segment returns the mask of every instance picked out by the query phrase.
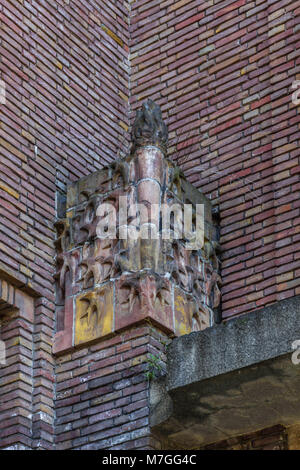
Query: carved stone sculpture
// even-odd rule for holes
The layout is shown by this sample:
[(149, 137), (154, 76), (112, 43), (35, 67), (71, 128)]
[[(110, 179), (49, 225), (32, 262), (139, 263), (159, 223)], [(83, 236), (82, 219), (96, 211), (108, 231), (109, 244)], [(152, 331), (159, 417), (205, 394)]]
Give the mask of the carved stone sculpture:
[[(177, 336), (206, 328), (212, 325), (214, 313), (220, 302), (219, 248), (210, 201), (186, 180), (181, 170), (172, 162), (166, 159), (168, 135), (159, 106), (149, 99), (137, 113), (132, 132), (132, 151), (126, 158), (114, 162), (109, 166), (68, 186), (66, 218), (56, 221), (57, 237), (57, 269), (55, 277), (57, 288), (57, 310), (59, 330), (55, 339), (54, 349), (56, 353), (106, 337), (133, 325), (146, 322), (155, 324), (172, 336)], [(179, 230), (182, 221), (184, 204), (190, 204), (192, 208), (192, 230), (195, 230), (196, 204), (204, 205), (204, 245), (198, 249), (188, 249), (189, 235)], [(170, 218), (169, 230), (164, 225), (162, 206)], [(107, 231), (113, 219), (116, 225), (114, 232)]]
[(134, 153), (137, 148), (147, 145), (152, 145), (157, 147), (162, 150), (165, 156), (167, 152), (168, 136), (167, 127), (162, 118), (162, 114), (159, 106), (149, 98), (143, 105), (142, 109), (137, 111), (136, 118), (133, 125), (132, 132), (132, 153)]

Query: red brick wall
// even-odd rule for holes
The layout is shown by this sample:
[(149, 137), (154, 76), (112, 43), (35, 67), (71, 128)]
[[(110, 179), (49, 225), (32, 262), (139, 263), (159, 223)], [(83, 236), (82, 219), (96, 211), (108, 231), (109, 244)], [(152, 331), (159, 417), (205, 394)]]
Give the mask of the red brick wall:
[(0, 194), (3, 201), (0, 210), (3, 225), (0, 232), (1, 263), (25, 284), (33, 285), (39, 293), (53, 300), (52, 274), (53, 238), (52, 221), (55, 215), (54, 194), (58, 188), (63, 191), (66, 183), (98, 168), (115, 157), (119, 147), (125, 148), (124, 136), (128, 125), (128, 105), (129, 89), (128, 56), (130, 44), (131, 69), (130, 86), (132, 115), (143, 99), (150, 96), (160, 103), (169, 126), (171, 141), (170, 153), (181, 165), (192, 182), (210, 196), (220, 209), (223, 256), (223, 317), (229, 317), (299, 293), (299, 202), (296, 194), (299, 189), (299, 108), (291, 102), (292, 84), (299, 76), (299, 57), (296, 46), (299, 40), (299, 4), (293, 1), (212, 1), (168, 0), (164, 2), (136, 1), (131, 6), (130, 32), (128, 28), (128, 4), (120, 2), (112, 9), (106, 2), (62, 1), (53, 2), (33, 1), (22, 4), (3, 0), (0, 9), (2, 23), (1, 78), (6, 84), (6, 105), (1, 105), (3, 129)]
[[(16, 284), (36, 296), (34, 327), (13, 319), (12, 330), (19, 337), (32, 335), (33, 437), (35, 447), (45, 448), (53, 446), (54, 357), (50, 354), (55, 327), (53, 278), (55, 198), (56, 191), (64, 192), (66, 183), (94, 171), (113, 159), (128, 145), (129, 105), (132, 118), (143, 100), (149, 96), (160, 103), (170, 131), (170, 154), (183, 168), (190, 181), (209, 195), (220, 210), (223, 257), (223, 317), (227, 318), (300, 293), (299, 176), (299, 109), (291, 101), (293, 81), (300, 78), (299, 64), (300, 4), (294, 1), (214, 1), (170, 0), (159, 2), (142, 0), (131, 3), (78, 0), (29, 0), (22, 2), (2, 0), (0, 7), (1, 23), (1, 80), (6, 84), (6, 104), (1, 104), (0, 229), (0, 279), (7, 272)], [(112, 367), (119, 367), (118, 341), (140, 355), (138, 347), (122, 337), (113, 345), (102, 344), (64, 356), (58, 370), (57, 393), (72, 393), (69, 406), (59, 394), (57, 418), (67, 417), (57, 423), (58, 445), (78, 447), (113, 438), (108, 436), (86, 441), (86, 435), (77, 431), (82, 426), (95, 426), (86, 409), (74, 411), (79, 399), (87, 406), (93, 398), (93, 379), (97, 380), (104, 372), (73, 387), (72, 383), (91, 371), (93, 363), (86, 365), (97, 353), (97, 347), (112, 350)], [(148, 427), (140, 416), (137, 427), (124, 430), (131, 420), (115, 398), (106, 406), (121, 407), (121, 415), (114, 417), (109, 426), (120, 436)], [(126, 388), (141, 386), (141, 392), (132, 391), (131, 398), (148, 389), (141, 368), (136, 371)], [(113, 384), (126, 377), (115, 378), (113, 370), (109, 379)], [(110, 441), (111, 446), (123, 446), (122, 441)], [(69, 410), (76, 416), (70, 426)], [(104, 360), (97, 365), (106, 368)], [(91, 428), (91, 437), (98, 433)], [(147, 344), (152, 341), (149, 332)]]
[[(35, 412), (39, 409), (40, 394), (36, 391), (34, 399), (32, 393), (34, 385), (34, 356), (33, 352), (34, 322), (34, 299), (4, 280), (0, 284), (0, 331), (1, 349), (5, 343), (5, 353), (3, 358), (1, 354), (0, 377), (0, 420), (1, 424), (0, 435), (0, 447), (17, 449), (32, 448), (32, 424), (36, 417)], [(51, 412), (53, 416), (53, 401)]]
[(72, 353), (57, 360), (56, 431), (56, 446), (57, 450), (70, 449), (83, 449), (90, 450), (107, 449), (118, 450), (159, 448), (159, 443), (151, 437), (149, 425), (149, 382), (145, 374), (149, 369), (149, 354), (154, 355), (163, 371), (166, 358), (165, 354), (167, 338), (155, 329), (147, 326), (130, 329), (122, 334), (92, 346)]
[(124, 137), (128, 122), (128, 24), (126, 2), (119, 2), (113, 9), (110, 3), (104, 1), (62, 0), (51, 2), (40, 0), (21, 2), (3, 0), (0, 7), (1, 23), (1, 79), (6, 85), (6, 104), (1, 106), (2, 135), (1, 146), (0, 193), (1, 201), (0, 216), (1, 264), (15, 272), (24, 284), (31, 283), (39, 293), (49, 298), (53, 298), (52, 262), (53, 258), (53, 220), (55, 216), (55, 192), (59, 189), (64, 191), (66, 183), (94, 171), (115, 158), (120, 147), (124, 147)]
[(299, 41), (300, 37), (300, 3), (293, 0), (275, 1), (255, 1), (237, 0), (211, 1), (189, 0), (157, 2), (142, 0), (132, 3), (131, 36), (131, 106), (134, 111), (147, 96), (154, 98), (161, 106), (170, 131), (171, 143), (170, 154), (180, 164), (191, 181), (214, 201), (219, 208), (221, 221), (221, 241), (223, 253), (223, 318), (227, 318), (300, 293), (300, 281), (299, 156), (299, 108), (292, 103), (292, 84), (300, 75)]
[[(0, 279), (9, 273), (11, 282), (39, 297), (36, 301), (34, 325), (29, 332), (26, 322), (14, 318), (3, 330), (4, 340), (10, 345), (11, 338), (26, 338), (26, 347), (20, 346), (24, 355), (15, 356), (16, 363), (5, 368), (5, 423), (2, 427), (0, 446), (27, 445), (37, 448), (53, 448), (54, 359), (51, 352), (55, 328), (53, 272), (55, 200), (56, 191), (64, 192), (66, 183), (96, 170), (117, 157), (118, 151), (126, 149), (128, 118), (128, 53), (128, 7), (126, 2), (120, 2), (116, 5), (101, 0), (92, 2), (81, 0), (64, 1), (29, 0), (22, 2), (3, 0), (0, 6), (1, 28), (0, 63), (0, 80), (5, 83), (6, 103), (1, 105), (0, 186)], [(15, 375), (30, 367), (33, 390), (31, 408), (32, 420), (28, 428), (22, 411), (27, 400), (26, 379), (15, 381)], [(17, 415), (13, 418), (13, 399), (19, 399)], [(26, 354), (30, 356), (30, 364), (26, 362)], [(12, 390), (11, 395), (7, 395), (7, 389)]]

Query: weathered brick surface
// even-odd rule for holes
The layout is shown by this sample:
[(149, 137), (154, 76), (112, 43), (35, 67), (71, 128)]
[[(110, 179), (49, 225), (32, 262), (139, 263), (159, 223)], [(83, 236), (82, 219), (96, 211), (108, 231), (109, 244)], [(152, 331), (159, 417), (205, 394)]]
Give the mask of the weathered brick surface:
[(56, 372), (57, 376), (56, 399), (56, 449), (108, 449), (118, 450), (137, 449), (150, 449), (159, 448), (159, 443), (151, 437), (149, 422), (149, 382), (146, 373), (149, 369), (149, 362), (150, 354), (156, 357), (161, 371), (157, 368), (156, 373), (163, 372), (165, 365), (165, 353), (168, 340), (166, 336), (150, 326), (143, 326), (129, 330), (105, 341), (58, 358)]
[(131, 448), (153, 448), (159, 445), (150, 438), (147, 416), (147, 383), (144, 378), (148, 351), (161, 351), (155, 331), (129, 333), (61, 357), (55, 374), (51, 346), (56, 327), (53, 280), (55, 192), (64, 193), (66, 184), (100, 168), (128, 147), (128, 126), (141, 102), (149, 96), (160, 104), (170, 132), (170, 155), (181, 165), (190, 181), (210, 197), (220, 213), (223, 260), (223, 315), (225, 319), (300, 293), (299, 182), (299, 107), (292, 103), (293, 84), (299, 77), (300, 1), (284, 0), (165, 0), (159, 3), (149, 0), (106, 2), (102, 0), (89, 1), (1, 0), (0, 78), (6, 85), (6, 104), (1, 104), (0, 225), (0, 279), (5, 278), (34, 298), (34, 321), (15, 312), (1, 330), (8, 345), (8, 364), (5, 369), (1, 407), (1, 447), (54, 448), (54, 390), (57, 381), (57, 448)]
[[(33, 319), (34, 299), (2, 279), (0, 283), (0, 341), (5, 343), (5, 358), (1, 353), (0, 398), (0, 420), (1, 424), (0, 435), (0, 446), (8, 448), (19, 446), (23, 448), (33, 448), (32, 434), (33, 402), (32, 392), (35, 380), (34, 373), (33, 341), (34, 329)], [(37, 406), (40, 399), (39, 390), (36, 390), (35, 397)], [(3, 343), (1, 343), (1, 350), (3, 350)], [(51, 405), (53, 410), (53, 401)]]
[(126, 2), (118, 2), (113, 6), (101, 0), (93, 2), (79, 0), (70, 2), (61, 0), (50, 2), (33, 0), (22, 2), (3, 0), (0, 7), (1, 21), (1, 79), (6, 84), (6, 104), (1, 104), (1, 118), (2, 122), (0, 192), (1, 202), (1, 263), (13, 271), (18, 271), (21, 282), (32, 284), (41, 295), (53, 300), (52, 266), (53, 252), (53, 219), (55, 215), (55, 190), (65, 191), (65, 183), (74, 180), (97, 169), (116, 158), (117, 152), (125, 146), (124, 138), (128, 124), (128, 7)]
[[(54, 361), (51, 351), (55, 328), (54, 307), (55, 297), (53, 280), (55, 199), (57, 191), (64, 193), (66, 183), (98, 169), (115, 158), (127, 145), (129, 81), (128, 68), (128, 5), (126, 1), (113, 4), (100, 0), (93, 2), (78, 0), (72, 2), (61, 0), (50, 2), (42, 0), (15, 1), (3, 0), (0, 5), (1, 25), (1, 71), (0, 80), (5, 83), (6, 103), (1, 105), (0, 224), (0, 277), (9, 275), (13, 283), (34, 294), (36, 298), (34, 323), (12, 317), (2, 330), (8, 348), (10, 366), (3, 370), (3, 401), (5, 425), (1, 424), (0, 447), (23, 446), (42, 448), (53, 448), (54, 390), (55, 390)], [(21, 373), (19, 367), (25, 367), (30, 378)], [(16, 346), (9, 347), (10, 341), (17, 341)], [(24, 334), (27, 342), (23, 346)]]
[(300, 78), (298, 44), (300, 36), (299, 1), (233, 1), (166, 0), (157, 5), (151, 0), (143, 0), (132, 3), (130, 47), (131, 53), (131, 111), (139, 107), (142, 100), (149, 96), (160, 104), (170, 132), (171, 142), (170, 154), (180, 164), (191, 181), (211, 198), (220, 211), (223, 264), (222, 276), (224, 285), (222, 302), (224, 319), (258, 308), (275, 301), (295, 295), (300, 290), (300, 281), (295, 271), (299, 265), (299, 205), (298, 201), (299, 181), (299, 106), (292, 104), (293, 82)]

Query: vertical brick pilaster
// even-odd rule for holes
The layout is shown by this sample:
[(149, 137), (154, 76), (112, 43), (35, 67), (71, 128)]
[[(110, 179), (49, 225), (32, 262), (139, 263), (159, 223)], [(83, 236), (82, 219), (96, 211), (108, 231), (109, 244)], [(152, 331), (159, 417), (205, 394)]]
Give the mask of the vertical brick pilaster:
[(54, 333), (54, 305), (42, 298), (38, 298), (35, 303), (35, 320), (34, 324), (33, 349), (34, 364), (33, 365), (33, 394), (32, 398), (33, 406), (32, 426), (33, 434), (33, 448), (38, 449), (54, 449), (54, 424), (55, 410), (54, 406), (55, 386), (55, 377), (54, 372), (55, 360), (52, 354), (52, 345)]
[(0, 323), (1, 327), (0, 338), (5, 344), (5, 364), (0, 365), (0, 418), (1, 422), (0, 439), (0, 449), (32, 449), (32, 419), (33, 407), (32, 403), (33, 387), (33, 363), (34, 299), (2, 279), (0, 283), (1, 287), (0, 296), (1, 300)]

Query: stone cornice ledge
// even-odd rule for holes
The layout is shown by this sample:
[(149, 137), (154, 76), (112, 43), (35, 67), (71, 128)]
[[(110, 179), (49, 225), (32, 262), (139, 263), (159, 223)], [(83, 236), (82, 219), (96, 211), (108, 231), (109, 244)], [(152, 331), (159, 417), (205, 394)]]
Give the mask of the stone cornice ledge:
[(227, 373), (265, 361), (287, 354), (292, 352), (292, 343), (300, 338), (300, 295), (292, 298), (280, 301), (269, 306), (231, 320), (200, 332), (193, 333), (175, 339), (170, 346), (168, 352), (166, 386), (168, 391), (223, 374)]
[(292, 361), (293, 342), (300, 339), (300, 295), (274, 304), (205, 330), (176, 338), (169, 347), (167, 357), (167, 374), (159, 379), (152, 382), (150, 388), (150, 423), (153, 433), (165, 441), (165, 448), (174, 449), (198, 449), (207, 444), (216, 443), (229, 437), (238, 436), (280, 424), (287, 427), (300, 423), (300, 380), (299, 365), (294, 365)]

